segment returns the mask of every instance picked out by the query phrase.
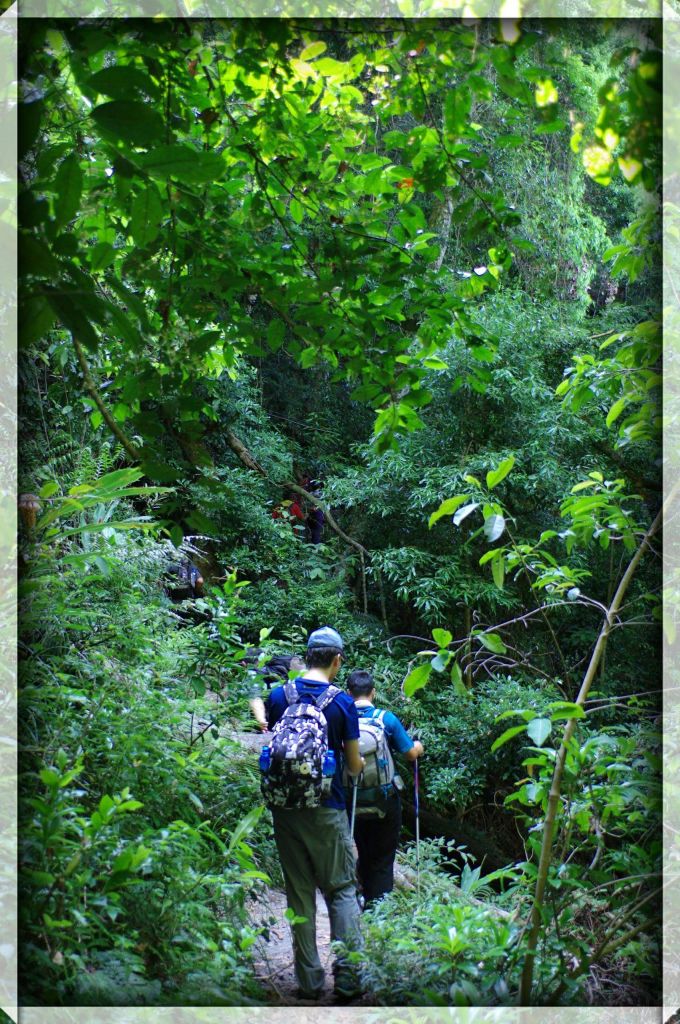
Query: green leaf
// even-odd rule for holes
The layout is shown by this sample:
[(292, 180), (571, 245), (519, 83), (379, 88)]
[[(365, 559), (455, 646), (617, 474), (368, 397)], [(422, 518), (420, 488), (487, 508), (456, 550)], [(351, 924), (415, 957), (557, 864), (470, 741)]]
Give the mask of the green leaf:
[(452, 655), (448, 650), (440, 650), (436, 656), (430, 662), (432, 668), (438, 672), (443, 672), (451, 659)]
[(404, 681), (403, 690), (405, 696), (410, 697), (418, 690), (425, 686), (429, 679), (432, 669), (431, 665), (428, 663), (419, 665), (410, 672)]
[(19, 343), (22, 348), (27, 348), (43, 338), (53, 326), (57, 314), (45, 296), (41, 295), (35, 295), (23, 299), (19, 304)]
[(220, 154), (213, 152), (200, 152), (189, 145), (173, 144), (158, 147), (145, 154), (134, 155), (135, 163), (152, 177), (164, 181), (172, 177), (188, 184), (202, 184), (222, 180), (225, 174), (226, 166)]
[(538, 125), (535, 129), (535, 134), (548, 134), (555, 133), (564, 129), (567, 127), (567, 122), (560, 118)]
[(492, 566), (492, 576), (497, 587), (502, 590), (504, 585), (505, 565), (505, 560), (502, 554), (500, 556), (496, 556), (492, 561), (491, 568)]
[(607, 427), (611, 426), (619, 416), (626, 406), (628, 401), (627, 397), (623, 396), (614, 403), (610, 409), (606, 418), (606, 423)]
[(121, 140), (138, 146), (147, 147), (162, 135), (165, 129), (163, 118), (154, 108), (145, 103), (129, 100), (115, 100), (95, 107), (90, 114), (103, 135), (116, 140)]
[(526, 723), (525, 725), (515, 726), (508, 729), (497, 738), (493, 743), (491, 747), (491, 752), (494, 752), (506, 743), (527, 729)]
[(495, 542), (503, 533), (505, 529), (505, 519), (501, 514), (495, 513), (487, 517), (484, 524), (484, 533), (490, 543)]
[(507, 476), (514, 466), (515, 460), (514, 455), (502, 461), (496, 469), (487, 472), (486, 477), (487, 488), (491, 490)]
[(249, 811), (238, 823), (232, 832), (228, 846), (225, 852), (227, 856), (231, 854), (237, 845), (249, 834), (253, 831), (263, 814), (265, 809), (263, 805), (258, 805)]
[(58, 492), (59, 488), (59, 484), (55, 481), (49, 481), (42, 486), (37, 495), (42, 498), (48, 498)]
[(494, 720), (496, 723), (507, 718), (519, 716), (523, 718), (526, 723), (535, 717), (536, 717), (536, 713), (530, 709), (512, 709), (501, 713)]
[(558, 701), (548, 704), (548, 710), (555, 709), (551, 714), (550, 719), (552, 721), (564, 720), (576, 718), (580, 719), (585, 717), (585, 712), (582, 706), (571, 702), (561, 701)]
[(497, 136), (494, 142), (495, 146), (499, 148), (505, 148), (509, 147), (514, 148), (521, 146), (524, 142), (524, 140), (521, 136), (514, 134)]
[(470, 695), (463, 681), (461, 669), (458, 662), (454, 661), (451, 671), (451, 679), (456, 693), (461, 696), (469, 697)]
[(439, 648), (447, 648), (452, 641), (453, 637), (449, 631), (438, 628), (432, 629), (432, 635)]
[(102, 270), (109, 266), (114, 260), (116, 255), (115, 248), (108, 242), (104, 241), (96, 244), (91, 251), (90, 256), (90, 268), (92, 272), (97, 272)]
[(499, 636), (493, 633), (478, 633), (474, 634), (482, 644), (482, 645), (492, 652), (501, 654), (506, 653), (507, 649)]
[(322, 41), (315, 41), (315, 42), (308, 44), (302, 51), (299, 56), (299, 59), (305, 61), (310, 61), (322, 54), (327, 48), (327, 44)]
[(298, 199), (294, 198), (290, 202), (289, 208), (292, 219), (298, 224), (303, 222), (305, 215), (305, 210), (303, 204)]
[(130, 232), (136, 244), (142, 247), (147, 245), (155, 239), (158, 233), (162, 217), (162, 208), (161, 199), (156, 187), (150, 186), (136, 196), (132, 204), (130, 227)]
[(269, 348), (274, 352), (278, 350), (283, 343), (285, 335), (285, 323), (281, 320), (273, 320), (268, 324), (267, 331), (267, 343)]
[(54, 186), (56, 193), (54, 205), (55, 219), (58, 226), (63, 226), (72, 220), (78, 211), (83, 187), (83, 176), (79, 158), (74, 154), (70, 154), (61, 163), (54, 180)]
[(536, 104), (540, 109), (551, 105), (557, 102), (558, 98), (558, 91), (551, 79), (546, 79), (538, 82), (535, 91), (535, 98)]
[(145, 95), (151, 98), (157, 98), (159, 94), (159, 88), (144, 71), (139, 68), (127, 65), (118, 65), (103, 69), (90, 77), (85, 84), (85, 87), (102, 94), (121, 100), (126, 100), (130, 98), (131, 93)]
[(59, 775), (52, 769), (42, 769), (39, 774), (40, 780), (49, 787), (57, 787), (59, 784)]
[(536, 745), (540, 747), (550, 735), (552, 730), (551, 720), (546, 718), (535, 718), (528, 722), (527, 731), (528, 736), (534, 741)]
[(458, 495), (444, 501), (439, 507), (429, 518), (429, 527), (431, 528), (438, 520), (444, 516), (453, 514), (463, 502), (467, 500), (467, 495)]
[(183, 540), (183, 530), (178, 524), (174, 524), (169, 531), (171, 540), (175, 548), (179, 548)]
[(454, 525), (458, 525), (478, 507), (479, 507), (479, 502), (473, 502), (459, 509), (455, 514), (453, 518)]

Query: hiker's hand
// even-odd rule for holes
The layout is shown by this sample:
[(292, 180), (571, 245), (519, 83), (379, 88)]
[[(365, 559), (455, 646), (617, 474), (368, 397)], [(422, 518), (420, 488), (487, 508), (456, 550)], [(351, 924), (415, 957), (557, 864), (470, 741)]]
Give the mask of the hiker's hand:
[(258, 726), (261, 732), (264, 733), (268, 732), (269, 730), (267, 723), (263, 723), (259, 722)]

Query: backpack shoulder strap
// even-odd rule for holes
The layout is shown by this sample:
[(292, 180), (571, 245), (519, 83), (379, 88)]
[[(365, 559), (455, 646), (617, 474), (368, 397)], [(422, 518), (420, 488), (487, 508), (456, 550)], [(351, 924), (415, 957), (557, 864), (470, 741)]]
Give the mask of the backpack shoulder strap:
[(334, 699), (341, 693), (341, 690), (333, 684), (329, 684), (325, 691), (322, 692), (316, 700), (316, 705), (319, 710), (322, 711), (331, 704)]
[(299, 693), (296, 686), (293, 682), (289, 682), (284, 685), (284, 693), (288, 706), (299, 702)]

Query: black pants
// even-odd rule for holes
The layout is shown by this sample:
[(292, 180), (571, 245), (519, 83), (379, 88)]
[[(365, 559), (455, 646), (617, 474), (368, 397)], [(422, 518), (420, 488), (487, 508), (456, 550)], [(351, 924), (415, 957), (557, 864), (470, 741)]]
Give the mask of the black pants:
[(362, 817), (356, 814), (354, 836), (358, 852), (357, 871), (366, 905), (393, 890), (393, 867), (401, 829), (401, 800), (396, 790), (387, 800), (385, 817)]

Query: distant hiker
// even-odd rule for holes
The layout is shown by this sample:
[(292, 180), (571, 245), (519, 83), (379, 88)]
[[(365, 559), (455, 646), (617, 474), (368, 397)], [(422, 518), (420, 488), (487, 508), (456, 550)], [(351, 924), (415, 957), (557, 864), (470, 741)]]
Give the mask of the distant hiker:
[(204, 580), (201, 572), (188, 557), (184, 557), (178, 562), (172, 563), (167, 566), (166, 575), (168, 579), (166, 587), (171, 600), (178, 601), (203, 596), (204, 590)]
[(307, 516), (295, 495), (289, 492), (285, 500), (284, 500), (272, 510), (272, 519), (283, 519), (291, 524), (294, 534), (301, 539), (304, 535), (305, 527)]
[[(284, 876), (288, 907), (304, 920), (293, 925), (295, 973), (301, 998), (315, 1000), (323, 994), (324, 970), (319, 959), (316, 942), (316, 889), (320, 889), (328, 907), (332, 940), (343, 941), (349, 949), (359, 944), (359, 908), (357, 902), (353, 852), (349, 832), (342, 781), (344, 761), (351, 776), (359, 774), (364, 764), (358, 748), (359, 722), (353, 699), (332, 684), (341, 666), (344, 648), (340, 634), (326, 625), (309, 635), (304, 676), (272, 690), (267, 701), (268, 725), (273, 731), (271, 744), (263, 748), (260, 762), (264, 798), (272, 810), (275, 838)], [(354, 969), (340, 957), (333, 966), (335, 995), (341, 1002), (359, 995)]]
[(297, 655), (275, 655), (264, 665), (260, 668), (254, 668), (250, 670), (253, 680), (249, 705), (256, 721), (262, 733), (268, 731), (268, 727), (264, 702), (262, 696), (264, 688), (270, 690), (273, 685), (277, 685), (288, 681), (290, 672), (295, 672), (299, 675), (304, 669), (304, 660)]
[[(320, 507), (312, 504), (307, 516), (307, 526), (309, 531), (310, 543), (315, 544), (321, 543), (325, 518), (323, 511)], [(314, 496), (320, 497), (319, 493)]]
[[(423, 754), (423, 746), (420, 741), (411, 739), (398, 718), (391, 712), (374, 708), (375, 688), (372, 673), (362, 670), (354, 670), (347, 679), (347, 690), (354, 700), (359, 719), (360, 735), (360, 748), (366, 767), (357, 782), (356, 811), (354, 837), (358, 853), (357, 871), (366, 906), (393, 890), (393, 867), (401, 829), (401, 801), (399, 793), (404, 783), (396, 772), (392, 755), (393, 751), (401, 753), (411, 762)], [(352, 798), (351, 781), (346, 779), (346, 799), (350, 808)]]

